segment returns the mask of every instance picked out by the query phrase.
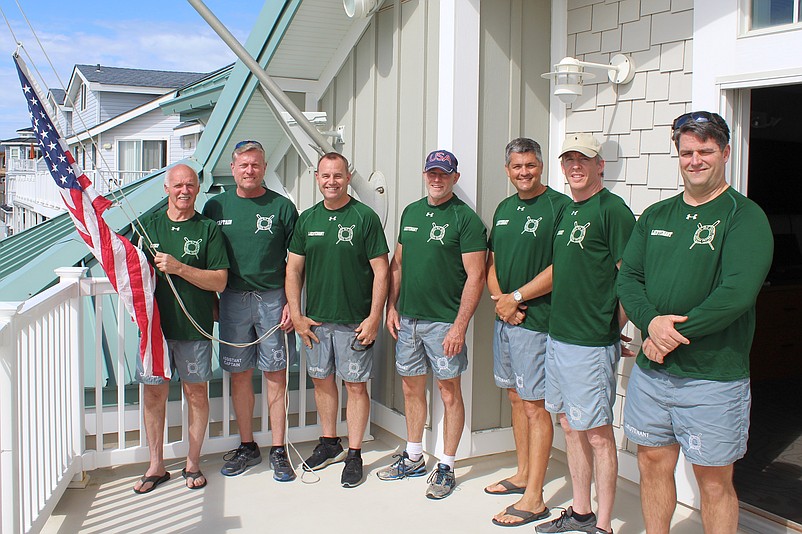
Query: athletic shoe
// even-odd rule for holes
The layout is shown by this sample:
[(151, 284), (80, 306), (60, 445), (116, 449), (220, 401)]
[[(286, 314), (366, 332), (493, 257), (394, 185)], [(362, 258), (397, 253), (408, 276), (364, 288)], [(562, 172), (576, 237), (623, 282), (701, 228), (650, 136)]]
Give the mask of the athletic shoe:
[(361, 484), (363, 479), (363, 462), (361, 457), (357, 456), (348, 456), (345, 460), (345, 465), (341, 477), (341, 483), (344, 488), (352, 488)]
[(230, 451), (223, 456), (225, 463), (221, 470), (221, 474), (228, 476), (234, 476), (242, 473), (250, 466), (258, 465), (262, 460), (259, 448), (258, 446), (250, 447), (241, 444), (238, 448)]
[(377, 472), (377, 476), (382, 480), (395, 480), (402, 479), (406, 477), (418, 477), (426, 474), (425, 462), (422, 454), (419, 459), (414, 461), (410, 459), (407, 452), (403, 450), (402, 454), (392, 456), (398, 459), (386, 468)]
[(585, 521), (579, 521), (574, 515), (572, 507), (570, 507), (566, 510), (562, 511), (561, 516), (552, 521), (535, 526), (535, 531), (539, 533), (584, 532), (582, 533), (596, 534), (604, 531), (596, 527), (596, 518), (595, 514), (591, 514), (591, 518)]
[(288, 482), (295, 479), (296, 475), (289, 461), (286, 450), (285, 448), (281, 447), (270, 453), (269, 457), (271, 466), (273, 470), (273, 479), (280, 482)]
[(456, 481), (453, 469), (447, 465), (438, 462), (437, 468), (430, 476), (428, 480), (429, 486), (426, 492), (426, 498), (438, 500), (446, 497), (452, 493), (456, 485)]
[(302, 468), (306, 471), (314, 471), (322, 469), (331, 464), (339, 462), (345, 458), (346, 454), (341, 444), (341, 439), (337, 436), (336, 443), (332, 445), (326, 444), (323, 437), (321, 437), (318, 444), (309, 458), (307, 458)]

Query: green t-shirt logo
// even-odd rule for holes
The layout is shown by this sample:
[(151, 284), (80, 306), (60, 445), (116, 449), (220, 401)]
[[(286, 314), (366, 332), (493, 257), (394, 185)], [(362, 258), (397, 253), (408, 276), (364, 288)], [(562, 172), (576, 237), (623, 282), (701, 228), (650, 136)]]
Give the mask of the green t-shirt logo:
[(200, 245), (203, 239), (191, 240), (184, 236), (184, 247), (182, 257), (189, 255), (194, 256), (197, 260), (200, 249)]
[(716, 226), (721, 222), (718, 219), (716, 222), (710, 225), (702, 225), (701, 223), (697, 223), (698, 227), (693, 236), (693, 242), (689, 248), (692, 249), (696, 245), (708, 245), (713, 251), (715, 249), (712, 243), (716, 234)]
[(534, 219), (527, 215), (527, 220), (524, 224), (521, 234), (528, 233), (532, 233), (534, 238), (536, 236), (536, 232), (543, 217), (541, 217)]
[(254, 233), (258, 233), (260, 231), (267, 231), (273, 235), (272, 228), (274, 214), (267, 217), (262, 216), (257, 213), (256, 216), (256, 229)]
[(335, 244), (339, 244), (341, 242), (348, 242), (352, 246), (354, 245), (352, 241), (354, 232), (355, 225), (351, 225), (350, 227), (345, 227), (339, 224), (338, 225), (339, 229), (337, 235), (338, 239)]
[(577, 243), (584, 251), (584, 247), (582, 243), (586, 236), (587, 228), (591, 225), (591, 221), (586, 224), (581, 226), (578, 222), (574, 221), (574, 227), (571, 232), (569, 237), (569, 241), (568, 246), (572, 243)]
[(434, 240), (439, 241), (442, 245), (444, 244), (443, 240), (446, 234), (446, 230), (449, 225), (447, 224), (440, 226), (433, 222), (432, 227), (429, 238), (427, 242)]

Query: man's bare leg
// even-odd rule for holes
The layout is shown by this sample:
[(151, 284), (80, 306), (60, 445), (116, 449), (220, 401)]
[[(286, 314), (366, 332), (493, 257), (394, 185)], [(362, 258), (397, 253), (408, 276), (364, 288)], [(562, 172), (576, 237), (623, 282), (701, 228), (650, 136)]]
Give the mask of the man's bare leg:
[(339, 404), (338, 393), (334, 374), (322, 379), (313, 378), (314, 389), (314, 393), (318, 415), (322, 429), (322, 437), (333, 438), (337, 437), (336, 423)]
[(405, 404), (405, 417), (407, 429), (407, 441), (411, 443), (420, 443), (422, 440), (424, 427), (426, 420), (426, 413), (427, 405), (425, 393), (427, 376), (425, 375), (402, 377), (402, 381)]
[[(189, 449), (186, 464), (186, 472), (200, 472), (200, 455), (208, 424), (209, 410), (207, 387), (207, 382), (195, 383), (183, 382), (183, 388), (188, 406), (188, 417)], [(204, 475), (194, 478), (186, 478), (187, 487), (196, 487), (203, 486), (206, 482)]]
[(591, 484), (593, 472), (593, 455), (586, 431), (577, 431), (572, 428), (565, 414), (561, 413), (558, 417), (565, 434), (567, 459), (572, 482), (573, 510), (577, 513), (583, 515), (592, 513), (591, 498)]
[(597, 520), (597, 527), (609, 532), (611, 527), (612, 514), (615, 498), (618, 470), (618, 463), (615, 439), (611, 425), (605, 425), (585, 431), (587, 438), (592, 450), (598, 503)]
[(733, 483), (733, 464), (725, 466), (705, 466), (693, 465), (694, 472), (700, 489), (701, 497), (701, 510), (703, 527), (706, 534), (733, 534), (737, 532), (739, 512), (738, 500)]
[(444, 404), (444, 454), (450, 456), (456, 455), (457, 450), (463, 430), (465, 418), (464, 403), (461, 390), (461, 377), (458, 377), (450, 379), (437, 381), (442, 400)]
[(286, 412), (285, 406), (286, 392), (286, 371), (284, 370), (269, 372), (264, 372), (267, 384), (267, 393), (268, 407), (273, 446), (283, 446), (285, 442)]
[(362, 442), (368, 421), (370, 412), (370, 399), (367, 390), (367, 383), (345, 382), (348, 394), (347, 403), (347, 420), (349, 444), (347, 445), (352, 449), (361, 449)]
[[(529, 476), (528, 465), (530, 455), (529, 446), (529, 435), (527, 414), (525, 413), (524, 404), (517, 392), (514, 388), (508, 388), (507, 391), (511, 405), (512, 427), (517, 459), (517, 472), (505, 480), (517, 487), (525, 487)], [(485, 488), (486, 492), (495, 493), (506, 491), (506, 488), (498, 483), (494, 483)]]
[[(157, 385), (145, 385), (143, 397), (144, 407), (144, 422), (150, 457), (149, 466), (145, 474), (146, 477), (162, 475), (167, 471), (164, 464), (163, 449), (166, 403), (169, 391), (169, 382)], [(137, 491), (147, 491), (153, 483), (143, 483), (139, 480), (134, 487)]]
[(637, 457), (640, 475), (641, 506), (646, 530), (649, 534), (669, 534), (671, 520), (676, 507), (676, 501), (675, 468), (678, 460), (679, 450), (679, 444), (662, 447), (651, 447), (639, 445)]
[(237, 421), (241, 442), (246, 443), (254, 442), (253, 433), (253, 418), (255, 401), (252, 381), (253, 372), (252, 368), (244, 371), (234, 373), (230, 373), (231, 393), (232, 402)]

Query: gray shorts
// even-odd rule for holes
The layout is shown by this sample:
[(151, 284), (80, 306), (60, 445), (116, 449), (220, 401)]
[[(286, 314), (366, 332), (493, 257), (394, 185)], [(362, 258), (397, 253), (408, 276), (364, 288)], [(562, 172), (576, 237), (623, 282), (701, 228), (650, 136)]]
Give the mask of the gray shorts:
[[(237, 343), (250, 343), (261, 337), (264, 333), (280, 323), (282, 311), (286, 301), (283, 288), (265, 291), (239, 291), (228, 288), (221, 294), (219, 319), (221, 340)], [(229, 372), (242, 372), (256, 367), (260, 370), (271, 372), (286, 369), (288, 362), (288, 354), (290, 363), (294, 362), (296, 356), (294, 331), (288, 334), (287, 338), (289, 346), (285, 345), (285, 333), (280, 329), (257, 344), (242, 348), (220, 344), (220, 367)]]
[(496, 385), (503, 388), (514, 388), (521, 399), (529, 401), (537, 401), (545, 398), (545, 366), (547, 334), (511, 325), (497, 319), (494, 326), (493, 348), (494, 352), (494, 375)]
[(467, 368), (467, 344), (464, 344), (462, 350), (457, 354), (451, 357), (445, 356), (442, 344), (448, 331), (452, 327), (452, 323), (428, 321), (401, 316), (396, 349), (396, 369), (400, 376), (418, 376), (426, 374), (430, 367), (435, 378), (439, 380), (453, 379), (461, 375)]
[[(212, 353), (212, 342), (207, 340), (168, 340), (167, 344), (173, 378), (189, 383), (199, 383), (208, 382), (212, 377), (211, 359)], [(170, 381), (158, 376), (147, 377), (143, 376), (144, 371), (141, 359), (136, 357), (137, 367), (136, 378), (138, 382), (148, 385), (158, 385)]]
[(612, 424), (613, 420), (613, 407), (616, 391), (616, 365), (620, 357), (620, 343), (601, 347), (587, 347), (563, 343), (549, 337), (547, 345), (545, 406), (550, 413), (565, 413), (572, 429), (582, 431)]
[(679, 443), (684, 455), (692, 464), (704, 466), (728, 466), (744, 456), (747, 446), (751, 400), (750, 382), (748, 378), (725, 382), (673, 376), (661, 371), (645, 370), (635, 365), (628, 383), (624, 414), (624, 428), (626, 437), (637, 444), (653, 447), (667, 446)]
[(352, 347), (361, 347), (361, 343), (355, 339), (358, 334), (354, 331), (360, 324), (346, 324), (324, 323), (311, 329), (318, 338), (320, 343), (312, 343), (312, 348), (308, 350), (307, 363), (308, 375), (313, 378), (320, 379), (326, 378), (336, 371), (337, 375), (346, 382), (359, 383), (367, 382), (371, 377), (373, 362), (373, 345), (365, 350), (356, 350)]

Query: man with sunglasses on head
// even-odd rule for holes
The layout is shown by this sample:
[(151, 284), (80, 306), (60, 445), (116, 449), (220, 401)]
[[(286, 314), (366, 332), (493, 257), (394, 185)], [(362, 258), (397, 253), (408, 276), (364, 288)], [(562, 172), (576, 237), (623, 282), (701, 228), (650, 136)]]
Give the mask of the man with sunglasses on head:
[(674, 472), (680, 449), (691, 463), (701, 494), (701, 513), (705, 533), (736, 533), (740, 508), (733, 484), (733, 463), (746, 453), (751, 398), (749, 378), (749, 355), (755, 327), (755, 302), (773, 259), (773, 237), (767, 218), (758, 205), (729, 187), (724, 174), (730, 154), (728, 125), (718, 114), (705, 112), (684, 113), (673, 122), (672, 137), (679, 154), (679, 164), (684, 191), (643, 211), (626, 249), (618, 282), (619, 297), (628, 315), (643, 334), (644, 341), (628, 384), (623, 426), (628, 439), (637, 443), (642, 507), (647, 533), (668, 533), (676, 503)]
[(398, 242), (391, 265), (391, 284), (387, 310), (387, 328), (396, 340), (396, 369), (402, 377), (408, 442), (406, 448), (391, 465), (376, 474), (383, 480), (395, 480), (427, 474), (421, 442), (427, 415), (426, 385), (429, 369), (434, 376), (444, 405), (443, 455), (430, 476), (426, 497), (440, 500), (451, 494), (456, 485), (454, 470), (455, 457), (464, 425), (464, 404), (461, 391), (461, 375), (467, 368), (468, 362), (465, 338), (468, 325), (477, 307), (485, 282), (486, 241), (487, 235), (484, 225), (474, 210), (454, 194), (453, 189), (459, 178), (457, 157), (447, 150), (436, 150), (426, 157), (423, 174), (427, 196), (407, 206), (401, 216)]
[[(210, 199), (204, 207), (204, 214), (215, 221), (224, 234), (231, 264), (227, 286), (220, 298), (219, 318), (221, 339), (225, 342), (249, 345), (241, 347), (220, 343), (220, 367), (230, 373), (232, 401), (241, 437), (241, 444), (225, 456), (221, 474), (232, 477), (261, 462), (261, 453), (253, 435), (253, 416), (255, 400), (253, 385), (253, 370), (255, 366), (265, 375), (272, 442), (269, 457), (274, 479), (281, 482), (292, 481), (296, 476), (289, 461), (285, 445), (286, 368), (295, 350), (293, 328), (284, 292), (286, 253), (298, 216), (296, 208), (290, 200), (264, 186), (266, 163), (264, 150), (260, 142), (250, 140), (237, 143), (232, 154), (231, 168), (236, 187)], [(279, 330), (255, 343), (265, 333), (280, 324)], [(289, 340), (285, 344), (285, 332)]]
[[(553, 281), (546, 360), (545, 406), (548, 411), (556, 414), (565, 434), (567, 459), (572, 481), (573, 504), (553, 521), (538, 525), (535, 531), (547, 533), (579, 531), (594, 534), (610, 534), (618, 467), (616, 445), (612, 427), (614, 402), (616, 397), (616, 365), (621, 355), (620, 332), (626, 320), (617, 302), (615, 282), (623, 252), (635, 222), (633, 214), (622, 199), (605, 188), (603, 180), (604, 164), (600, 143), (589, 133), (576, 133), (567, 135), (560, 153), (561, 167), (571, 191), (573, 201), (565, 207), (555, 227), (553, 250)], [(591, 483), (594, 478), (599, 509), (595, 515), (592, 510)]]
[[(315, 399), (322, 431), (318, 444), (303, 466), (305, 470), (319, 470), (333, 463), (346, 460), (340, 481), (345, 488), (357, 487), (363, 480), (361, 445), (369, 417), (370, 403), (367, 387), (373, 364), (373, 345), (376, 339), (388, 290), (388, 248), (379, 217), (371, 208), (351, 197), (347, 192), (351, 178), (346, 157), (333, 152), (320, 157), (315, 175), (322, 200), (301, 214), (289, 247), (286, 288), (293, 324), (308, 350), (307, 371), (314, 384)], [(348, 395), (346, 411), (349, 445), (347, 454), (343, 449), (336, 427), (339, 394), (334, 376), (335, 372), (344, 381)], [(307, 289), (305, 311), (301, 305), (301, 292), (305, 281)]]

